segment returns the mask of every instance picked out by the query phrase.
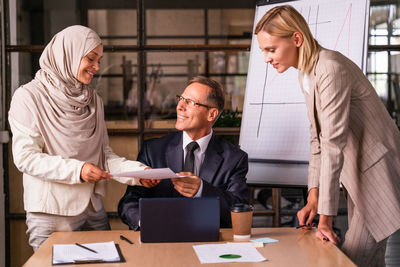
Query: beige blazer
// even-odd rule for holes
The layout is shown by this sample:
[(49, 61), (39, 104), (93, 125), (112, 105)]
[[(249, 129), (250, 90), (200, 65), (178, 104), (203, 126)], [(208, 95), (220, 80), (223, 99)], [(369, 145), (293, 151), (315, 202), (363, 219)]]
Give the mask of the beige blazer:
[(319, 193), (318, 214), (337, 215), (339, 200), (339, 182), (345, 187), (356, 208), (366, 221), (369, 230), (377, 242), (387, 237), (400, 228), (400, 133), (371, 84), (356, 64), (338, 52), (325, 49), (321, 49), (318, 60), (308, 77), (309, 90), (304, 90), (302, 82), (304, 73), (299, 72), (299, 79), (306, 101), (310, 123), (311, 145), (309, 163), (308, 188), (319, 187)]

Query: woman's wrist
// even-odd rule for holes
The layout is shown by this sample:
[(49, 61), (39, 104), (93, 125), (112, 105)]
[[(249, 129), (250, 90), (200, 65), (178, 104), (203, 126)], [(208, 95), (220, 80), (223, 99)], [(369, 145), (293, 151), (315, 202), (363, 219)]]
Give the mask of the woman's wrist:
[(329, 227), (331, 228), (333, 224), (333, 216), (325, 215), (321, 214), (319, 218), (319, 223), (320, 225), (324, 225)]
[(308, 193), (307, 202), (310, 203), (317, 203), (318, 201), (319, 190), (316, 186), (315, 188), (310, 189)]

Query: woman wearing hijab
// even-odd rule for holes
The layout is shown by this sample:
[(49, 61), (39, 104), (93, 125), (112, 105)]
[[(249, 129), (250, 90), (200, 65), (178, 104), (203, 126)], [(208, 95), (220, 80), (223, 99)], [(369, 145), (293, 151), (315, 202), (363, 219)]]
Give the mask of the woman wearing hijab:
[(255, 29), (259, 45), (265, 56), (265, 62), (270, 64), (280, 73), (285, 72), (288, 68), (293, 67), (299, 70), (299, 80), (306, 102), (310, 122), (311, 144), (309, 163), (308, 180), (309, 193), (307, 205), (298, 212), (299, 224), (310, 226), (315, 215), (319, 214), (319, 223), (316, 235), (319, 239), (338, 244), (340, 240), (332, 230), (333, 216), (337, 215), (339, 200), (339, 183), (341, 182), (347, 196), (348, 216), (349, 226), (342, 249), (358, 266), (385, 266), (384, 258), (387, 238), (400, 228), (400, 134), (374, 89), (361, 70), (350, 60), (338, 52), (322, 48), (313, 37), (305, 20), (293, 7), (288, 5), (271, 8), (259, 21)]
[[(9, 114), (9, 121), (13, 135), (12, 144), (14, 163), (23, 174), (24, 200), (29, 238), (29, 243), (35, 251), (53, 231), (72, 231), (84, 229), (105, 230), (110, 228), (101, 198), (105, 195), (106, 180), (112, 178), (109, 172), (118, 172), (126, 170), (143, 170), (147, 166), (135, 161), (129, 161), (114, 154), (108, 144), (108, 137), (104, 119), (103, 103), (98, 94), (88, 86), (94, 75), (98, 71), (103, 49), (99, 36), (92, 30), (86, 27), (75, 25), (67, 28), (56, 34), (44, 50), (40, 58), (40, 69), (33, 80), (17, 89), (12, 99)], [(115, 180), (132, 185), (141, 184), (137, 179), (114, 177)]]

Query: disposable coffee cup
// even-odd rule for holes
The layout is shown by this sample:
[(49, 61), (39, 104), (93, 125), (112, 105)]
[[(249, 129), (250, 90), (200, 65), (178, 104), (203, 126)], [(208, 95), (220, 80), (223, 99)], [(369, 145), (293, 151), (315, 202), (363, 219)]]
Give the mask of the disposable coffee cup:
[(243, 240), (250, 239), (251, 235), (252, 218), (253, 212), (253, 206), (251, 205), (246, 204), (242, 203), (236, 203), (238, 204), (234, 204), (231, 208), (231, 218), (232, 222), (233, 236), (235, 240)]

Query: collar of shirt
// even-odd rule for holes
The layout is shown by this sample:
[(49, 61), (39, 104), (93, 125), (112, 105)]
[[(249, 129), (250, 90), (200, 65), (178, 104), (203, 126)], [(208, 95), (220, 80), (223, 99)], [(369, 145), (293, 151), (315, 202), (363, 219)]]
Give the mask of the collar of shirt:
[(186, 147), (190, 142), (195, 141), (198, 143), (199, 147), (200, 148), (196, 150), (195, 153), (197, 152), (204, 153), (206, 150), (211, 139), (213, 133), (212, 128), (210, 132), (208, 135), (207, 135), (197, 140), (192, 140), (189, 136), (184, 130), (183, 133), (183, 148), (185, 156), (187, 151)]
[(184, 130), (183, 135), (183, 144), (182, 142), (184, 154), (184, 159), (186, 158), (187, 150), (186, 146), (191, 142), (194, 141), (198, 142), (199, 148), (194, 151), (195, 160), (194, 169), (194, 174), (198, 175), (200, 174), (200, 170), (205, 157), (205, 153), (212, 136), (213, 132), (212, 129), (209, 134), (197, 140), (192, 140)]

